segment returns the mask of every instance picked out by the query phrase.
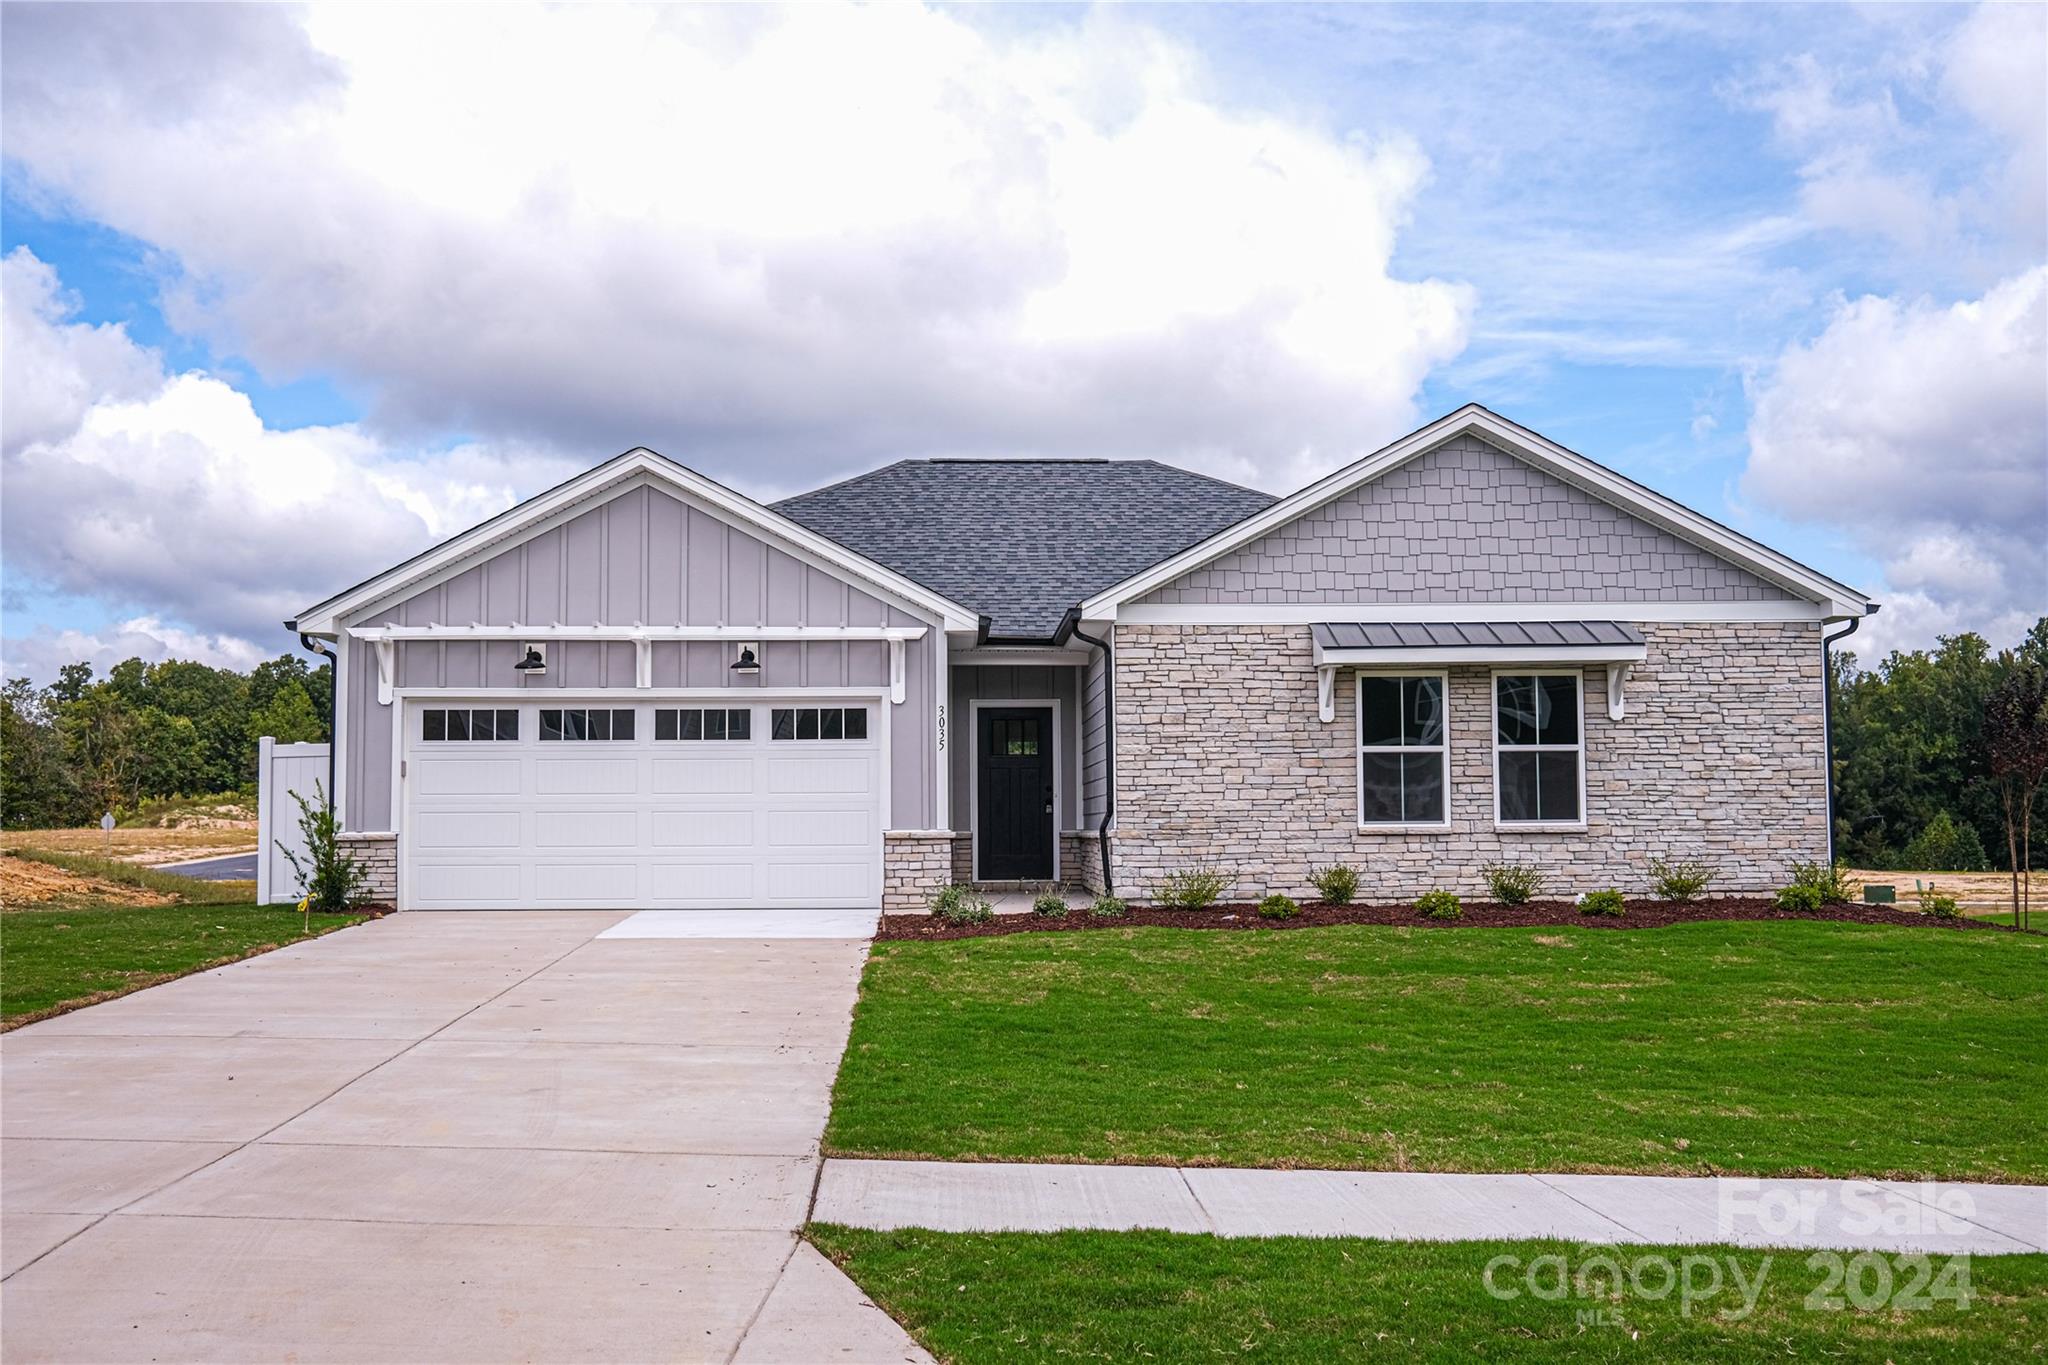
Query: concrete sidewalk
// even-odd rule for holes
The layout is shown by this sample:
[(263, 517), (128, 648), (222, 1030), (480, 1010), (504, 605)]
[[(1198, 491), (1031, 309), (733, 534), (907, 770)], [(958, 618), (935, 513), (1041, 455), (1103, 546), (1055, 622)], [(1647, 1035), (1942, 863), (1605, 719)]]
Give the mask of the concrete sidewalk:
[(1814, 1180), (1527, 1174), (1478, 1175), (1384, 1172), (1243, 1170), (1131, 1166), (932, 1162), (831, 1159), (825, 1163), (812, 1218), (875, 1230), (919, 1226), (942, 1231), (1033, 1231), (1152, 1228), (1235, 1237), (1289, 1235), (1431, 1240), (1558, 1238), (1595, 1243), (1727, 1243), (1761, 1247), (1992, 1254), (2048, 1251), (2048, 1187)]
[(779, 938), (786, 924), (757, 917), (728, 926), (728, 938), (608, 939), (621, 913), (458, 913), (397, 915), (25, 1027), (0, 1038), (0, 1351), (6, 1361), (916, 1361), (930, 1358), (797, 1233), (806, 1218), (832, 1078), (847, 1036), (865, 941)]

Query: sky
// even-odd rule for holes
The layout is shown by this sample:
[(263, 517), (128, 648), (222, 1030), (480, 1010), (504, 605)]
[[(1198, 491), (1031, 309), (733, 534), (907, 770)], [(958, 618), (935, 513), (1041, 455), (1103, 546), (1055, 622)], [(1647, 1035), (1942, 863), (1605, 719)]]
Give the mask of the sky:
[(5, 5), (0, 19), (0, 672), (48, 681), (64, 662), (179, 657), (244, 668), (296, 645), (280, 624), (306, 606), (625, 448), (645, 444), (765, 501), (904, 456), (1158, 457), (1282, 494), (1474, 400), (1870, 593), (1884, 605), (1856, 642), (1865, 659), (1969, 629), (2009, 646), (2048, 608), (2048, 17), (2043, 5), (844, 7)]

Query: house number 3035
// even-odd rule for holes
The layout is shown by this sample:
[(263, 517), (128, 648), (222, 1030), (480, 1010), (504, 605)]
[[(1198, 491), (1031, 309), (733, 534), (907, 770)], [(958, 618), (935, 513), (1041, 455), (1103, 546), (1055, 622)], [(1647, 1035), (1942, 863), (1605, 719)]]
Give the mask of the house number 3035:
[(937, 741), (938, 749), (941, 753), (945, 752), (947, 745), (947, 710), (945, 704), (940, 704), (937, 709)]

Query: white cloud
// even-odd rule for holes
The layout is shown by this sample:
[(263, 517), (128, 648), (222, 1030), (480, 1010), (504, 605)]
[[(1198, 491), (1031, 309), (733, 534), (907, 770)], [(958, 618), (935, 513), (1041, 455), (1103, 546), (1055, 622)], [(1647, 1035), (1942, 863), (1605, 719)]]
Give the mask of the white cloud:
[(63, 437), (76, 429), (89, 406), (102, 399), (136, 397), (152, 391), (162, 380), (158, 358), (132, 341), (121, 325), (68, 322), (78, 303), (65, 295), (54, 270), (22, 246), (0, 259), (0, 454), (12, 454), (33, 441)]
[(2048, 13), (2039, 5), (1981, 4), (1945, 32), (1925, 32), (1918, 17), (1865, 11), (1886, 42), (1859, 62), (1843, 56), (1829, 64), (1801, 51), (1758, 76), (1723, 88), (1736, 103), (1771, 114), (1776, 142), (1800, 160), (1802, 214), (1815, 227), (1888, 238), (1906, 258), (1925, 268), (1970, 270), (1994, 278), (2019, 261), (2037, 260), (2048, 241), (2048, 87), (2041, 74), (2048, 57)]
[(169, 659), (194, 661), (245, 672), (265, 659), (296, 650), (295, 643), (285, 639), (269, 649), (233, 636), (212, 636), (185, 630), (150, 615), (114, 623), (96, 632), (39, 626), (26, 635), (0, 641), (0, 675), (10, 678), (25, 676), (39, 683), (53, 682), (62, 666), (77, 662), (91, 663), (96, 676), (104, 677), (114, 665), (133, 657), (153, 663)]
[[(330, 372), (374, 392), (379, 430), (515, 433), (604, 452), (642, 441), (720, 473), (791, 486), (896, 453), (1146, 450), (1273, 484), (1336, 462), (1408, 426), (1421, 378), (1463, 346), (1474, 298), (1458, 284), (1393, 277), (1394, 240), (1428, 167), (1411, 143), (1357, 139), (1216, 102), (1190, 52), (1117, 14), (1038, 36), (991, 38), (948, 14), (901, 6), (765, 9), (583, 7), (493, 8), (346, 6), (311, 10), (302, 32), (278, 10), (220, 10), (245, 61), (198, 60), (171, 89), (146, 35), (183, 17), (78, 5), (10, 26), (6, 69), (9, 157), (84, 213), (174, 252), (186, 273), (169, 298), (171, 320), (278, 376)], [(297, 78), (244, 80), (257, 58)]]
[(2048, 606), (2048, 265), (2002, 282), (1979, 298), (1947, 306), (1872, 296), (1844, 302), (1826, 329), (1811, 342), (1790, 347), (1754, 386), (1744, 491), (1788, 518), (1849, 527), (1862, 548), (1884, 565), (1888, 604), (1869, 632), (1875, 640), (1916, 647), (1937, 631), (1978, 630), (1998, 645), (2011, 644)]
[[(9, 644), (9, 658), (107, 639), (198, 651), (203, 658), (265, 657), (293, 644), (280, 623), (301, 608), (478, 521), (572, 472), (576, 464), (534, 447), (468, 445), (423, 456), (394, 448), (352, 425), (278, 431), (264, 426), (244, 393), (202, 372), (172, 376), (116, 328), (87, 328), (70, 321), (53, 271), (24, 249), (6, 260), (6, 373), (11, 435), (3, 455), (5, 547), (10, 589), (27, 581), (47, 590), (108, 601), (148, 603), (149, 614), (88, 635), (42, 633)], [(13, 406), (17, 390), (37, 399), (16, 442)]]

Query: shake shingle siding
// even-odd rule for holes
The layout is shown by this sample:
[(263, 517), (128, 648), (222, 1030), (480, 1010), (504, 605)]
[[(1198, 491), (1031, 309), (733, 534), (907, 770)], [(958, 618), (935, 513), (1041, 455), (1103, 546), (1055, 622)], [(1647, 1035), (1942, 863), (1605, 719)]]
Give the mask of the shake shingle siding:
[(1508, 454), (1473, 435), (1457, 436), (1376, 479), (1157, 590), (1142, 601), (1163, 604), (1232, 604), (1340, 599), (1362, 602), (1453, 601), (1470, 597), (1528, 601), (1781, 601), (1792, 594)]

